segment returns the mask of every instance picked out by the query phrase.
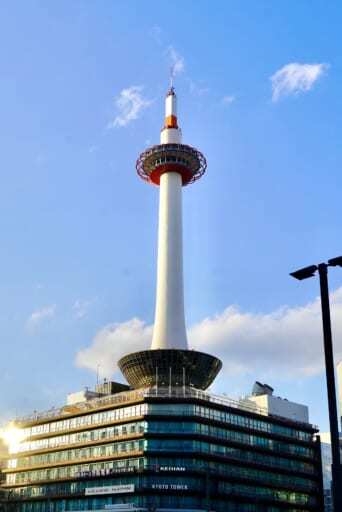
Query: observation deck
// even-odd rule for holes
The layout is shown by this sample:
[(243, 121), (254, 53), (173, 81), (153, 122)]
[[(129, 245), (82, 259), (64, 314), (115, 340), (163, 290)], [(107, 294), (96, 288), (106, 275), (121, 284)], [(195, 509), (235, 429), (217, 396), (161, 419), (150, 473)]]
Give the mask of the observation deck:
[(144, 180), (159, 186), (161, 175), (167, 172), (176, 172), (180, 174), (182, 178), (182, 182), (183, 186), (190, 184), (202, 177), (205, 172), (207, 165), (206, 159), (202, 153), (191, 146), (179, 143), (168, 143), (153, 146), (141, 153), (136, 163), (137, 174)]

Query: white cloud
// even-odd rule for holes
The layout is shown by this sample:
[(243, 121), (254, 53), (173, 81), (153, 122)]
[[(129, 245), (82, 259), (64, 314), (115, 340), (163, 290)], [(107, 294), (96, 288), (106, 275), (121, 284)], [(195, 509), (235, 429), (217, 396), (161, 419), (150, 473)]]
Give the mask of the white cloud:
[[(197, 349), (204, 350), (209, 346), (211, 352), (221, 357), (225, 365), (225, 370), (231, 373), (246, 375), (256, 373), (265, 377), (281, 377), (289, 380), (294, 377), (318, 375), (323, 367), (321, 314), (320, 301), (316, 300), (301, 307), (294, 308), (284, 307), (267, 314), (243, 312), (236, 307), (231, 306), (215, 317), (205, 319), (190, 330), (189, 339)], [(331, 296), (332, 304), (332, 314), (336, 343), (336, 354), (338, 358), (342, 355), (342, 344), (338, 342), (342, 335), (342, 288), (338, 288)]]
[[(301, 307), (284, 307), (267, 314), (244, 312), (234, 306), (229, 306), (219, 314), (206, 318), (189, 329), (189, 344), (194, 349), (214, 354), (221, 358), (224, 364), (223, 375), (247, 376), (251, 375), (257, 379), (280, 378), (286, 380), (317, 375), (322, 371), (324, 363), (323, 354), (320, 300), (316, 300)], [(116, 370), (116, 362), (122, 355), (135, 351), (149, 348), (153, 329), (137, 318), (123, 323), (105, 327), (95, 337), (91, 345), (77, 354), (76, 365), (96, 371), (97, 365), (101, 364), (107, 377)], [(336, 360), (342, 357), (342, 286), (331, 295), (334, 337)]]
[(87, 300), (77, 299), (74, 303), (72, 307), (72, 308), (74, 315), (77, 319), (81, 319), (85, 317), (87, 315), (89, 308), (94, 302), (94, 300)]
[(108, 128), (123, 127), (139, 117), (142, 111), (151, 105), (152, 102), (142, 96), (143, 86), (131, 86), (121, 91), (118, 97), (115, 98), (115, 105), (118, 112), (114, 120), (109, 123)]
[(101, 371), (101, 375), (109, 377), (117, 368), (116, 363), (123, 355), (149, 347), (150, 341), (152, 334), (152, 326), (147, 326), (140, 319), (134, 318), (126, 322), (114, 324), (106, 326), (96, 334), (90, 346), (78, 352), (76, 356), (76, 365), (79, 367), (87, 368), (96, 372), (99, 364)]
[(185, 68), (185, 61), (183, 57), (175, 50), (173, 46), (169, 46), (167, 50), (167, 54), (169, 59), (171, 63), (171, 72), (173, 76), (175, 76), (183, 72)]
[(27, 321), (27, 327), (30, 331), (34, 329), (44, 322), (54, 317), (55, 315), (56, 309), (56, 305), (54, 304), (42, 308), (33, 312), (32, 313)]
[(236, 99), (237, 98), (233, 95), (227, 95), (222, 98), (222, 103), (225, 105), (229, 105), (235, 101)]
[(209, 92), (209, 88), (199, 82), (199, 83), (192, 81), (194, 80), (188, 79), (190, 93), (196, 96), (202, 96), (208, 93)]
[(310, 64), (290, 63), (281, 68), (276, 73), (272, 75), (270, 79), (272, 83), (272, 99), (275, 103), (280, 97), (303, 92), (309, 91), (320, 76), (328, 69), (328, 65), (323, 63), (317, 64)]

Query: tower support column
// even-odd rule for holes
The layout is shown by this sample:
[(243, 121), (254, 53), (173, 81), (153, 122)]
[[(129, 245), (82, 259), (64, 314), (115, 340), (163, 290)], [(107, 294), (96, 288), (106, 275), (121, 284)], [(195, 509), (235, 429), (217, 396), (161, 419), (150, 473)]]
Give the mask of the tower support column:
[(161, 175), (160, 182), (159, 222), (158, 243), (158, 260), (155, 322), (151, 349), (187, 349), (187, 340), (185, 324), (183, 284), (182, 217), (182, 176), (176, 172), (168, 172)]

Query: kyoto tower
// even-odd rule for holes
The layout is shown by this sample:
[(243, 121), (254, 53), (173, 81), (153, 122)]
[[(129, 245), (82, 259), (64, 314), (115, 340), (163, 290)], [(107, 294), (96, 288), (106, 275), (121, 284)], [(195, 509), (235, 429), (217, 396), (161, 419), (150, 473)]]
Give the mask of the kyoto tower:
[(159, 215), (157, 282), (155, 316), (154, 328), (151, 349), (126, 355), (119, 362), (119, 366), (131, 386), (135, 388), (163, 385), (175, 386), (186, 385), (205, 390), (212, 382), (222, 367), (221, 361), (212, 355), (188, 349), (184, 308), (182, 230), (182, 187), (190, 184), (202, 177), (206, 169), (206, 159), (200, 151), (182, 143), (182, 135), (177, 118), (177, 98), (172, 85), (166, 96), (164, 125), (161, 131), (160, 144), (150, 147), (139, 156), (136, 165), (138, 175), (147, 182), (160, 187)]

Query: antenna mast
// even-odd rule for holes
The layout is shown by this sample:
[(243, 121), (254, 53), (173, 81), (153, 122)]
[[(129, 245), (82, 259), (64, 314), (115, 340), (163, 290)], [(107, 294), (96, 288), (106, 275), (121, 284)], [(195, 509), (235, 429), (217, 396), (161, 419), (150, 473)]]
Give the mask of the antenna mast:
[(173, 64), (170, 68), (170, 89), (173, 89), (174, 78), (175, 74), (175, 67)]

